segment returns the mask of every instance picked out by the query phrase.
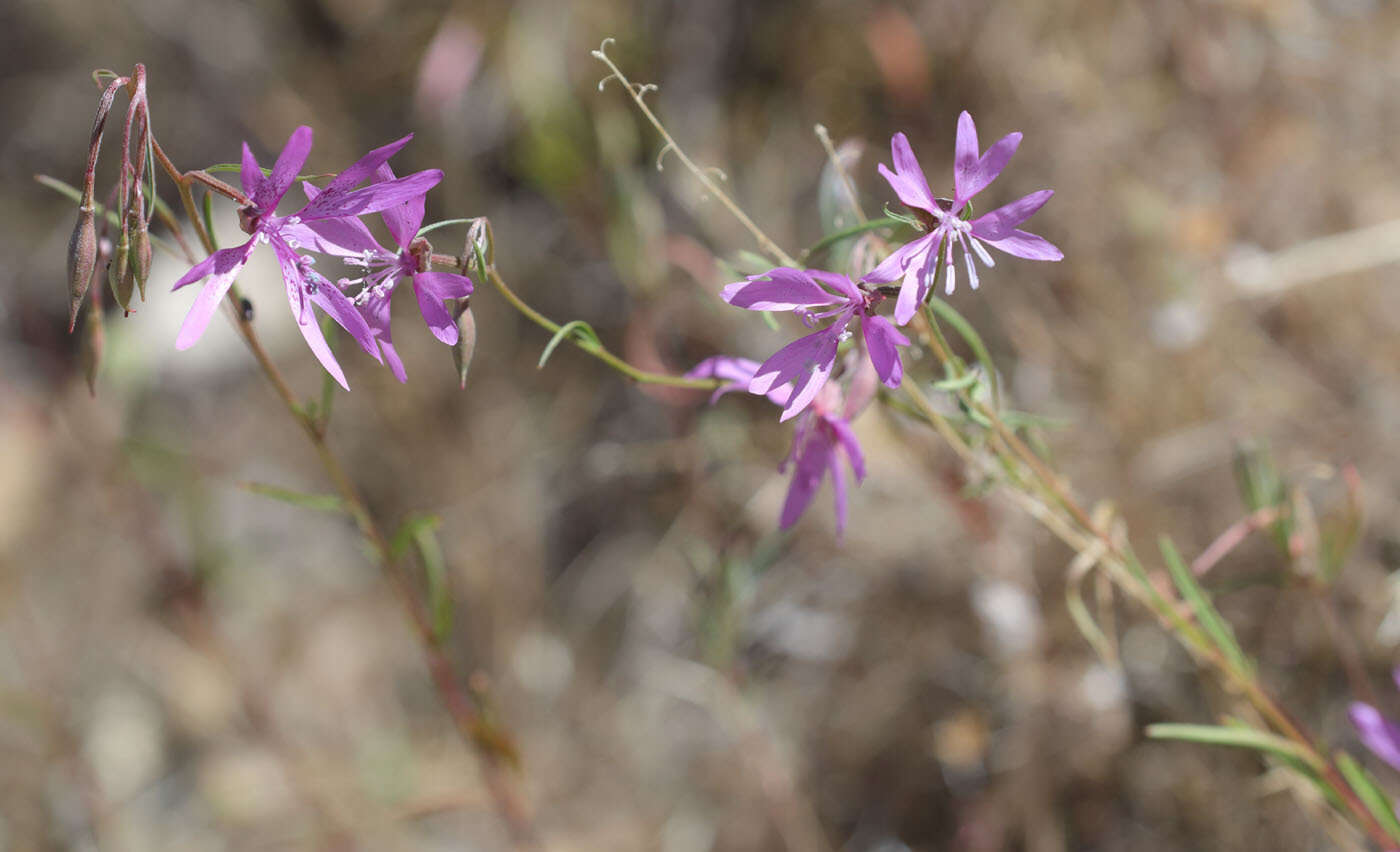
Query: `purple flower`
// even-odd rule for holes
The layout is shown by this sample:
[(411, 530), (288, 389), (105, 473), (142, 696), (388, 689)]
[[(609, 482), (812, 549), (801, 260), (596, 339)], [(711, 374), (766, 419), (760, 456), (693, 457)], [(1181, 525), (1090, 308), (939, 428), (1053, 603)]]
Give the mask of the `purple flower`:
[(843, 536), (848, 516), (848, 482), (846, 470), (847, 465), (858, 481), (863, 481), (866, 471), (862, 450), (850, 426), (850, 420), (859, 412), (848, 401), (843, 405), (842, 393), (836, 384), (822, 386), (811, 407), (797, 424), (792, 448), (784, 467), (791, 461), (794, 471), (780, 516), (780, 528), (787, 529), (793, 526), (809, 506), (824, 477), (829, 473), (832, 480), (837, 537)]
[(747, 389), (754, 394), (766, 394), (773, 388), (791, 382), (794, 388), (779, 419), (783, 422), (797, 415), (812, 402), (831, 374), (840, 343), (852, 336), (846, 327), (858, 318), (863, 332), (865, 346), (879, 379), (893, 389), (902, 381), (902, 366), (897, 347), (909, 345), (908, 339), (873, 309), (884, 297), (864, 290), (843, 275), (822, 271), (780, 267), (726, 286), (721, 297), (731, 305), (752, 310), (797, 311), (809, 327), (818, 320), (835, 317), (831, 325), (787, 344), (758, 367)]
[(932, 228), (929, 233), (902, 246), (863, 278), (871, 283), (886, 283), (903, 278), (894, 314), (897, 324), (904, 325), (912, 318), (931, 286), (941, 250), (945, 266), (946, 292), (952, 293), (957, 282), (953, 257), (955, 244), (962, 252), (971, 287), (976, 290), (980, 282), (973, 255), (989, 268), (996, 264), (985, 246), (992, 246), (1012, 255), (1035, 260), (1059, 261), (1064, 257), (1061, 251), (1043, 238), (1017, 228), (1053, 196), (1053, 190), (1038, 191), (969, 221), (960, 217), (969, 200), (991, 183), (1005, 167), (1021, 140), (1021, 133), (1009, 133), (981, 155), (973, 118), (964, 110), (958, 121), (954, 170), (954, 197), (951, 202), (936, 200), (903, 132), (894, 134), (891, 144), (894, 172), (881, 163), (878, 169), (905, 205), (927, 215), (923, 218)]
[(375, 358), (380, 359), (371, 328), (347, 297), (312, 267), (313, 259), (299, 253), (298, 226), (304, 222), (344, 219), (398, 205), (424, 193), (442, 179), (440, 170), (423, 171), (401, 179), (355, 189), (410, 140), (411, 135), (372, 151), (334, 178), (320, 194), (290, 216), (278, 217), (275, 210), (311, 151), (313, 133), (304, 125), (293, 132), (269, 175), (265, 176), (246, 142), (243, 147), (241, 181), (251, 203), (240, 211), (240, 226), (251, 238), (241, 246), (219, 250), (196, 265), (175, 283), (174, 290), (210, 277), (193, 304), (177, 336), (176, 347), (182, 350), (191, 347), (202, 335), (219, 304), (259, 242), (270, 243), (279, 263), (288, 299), (299, 328), (308, 345), (326, 370), (347, 390), (345, 377), (325, 340), (310, 306), (314, 304), (333, 318)]
[[(1350, 720), (1357, 731), (1364, 745), (1378, 757), (1395, 769), (1400, 770), (1400, 726), (1384, 717), (1374, 706), (1361, 702), (1353, 702), (1349, 709)], [(1400, 666), (1393, 671), (1392, 677), (1400, 688)]]
[[(794, 470), (780, 518), (780, 528), (787, 529), (794, 525), (810, 504), (824, 477), (829, 473), (832, 479), (838, 537), (843, 534), (848, 516), (848, 466), (858, 482), (866, 477), (863, 452), (849, 424), (873, 398), (877, 381), (876, 370), (870, 360), (852, 358), (846, 362), (854, 371), (844, 402), (840, 388), (834, 383), (824, 385), (797, 424), (792, 448), (779, 469), (784, 471), (791, 462)], [(715, 356), (702, 361), (685, 374), (689, 378), (719, 378), (726, 381), (710, 398), (711, 405), (725, 393), (749, 388), (759, 365), (752, 360), (727, 356)], [(791, 382), (771, 387), (765, 394), (775, 405), (786, 406), (793, 391)]]
[[(359, 218), (317, 220), (296, 226), (298, 235), (315, 250), (340, 257), (344, 263), (365, 270), (359, 278), (337, 280), (338, 287), (361, 285), (351, 300), (366, 321), (391, 370), (400, 381), (406, 381), (406, 372), (392, 341), (390, 327), (391, 296), (400, 279), (410, 279), (423, 317), (433, 334), (444, 343), (454, 346), (458, 339), (457, 322), (444, 303), (446, 299), (466, 298), (473, 290), (473, 284), (467, 276), (454, 273), (429, 271), (430, 248), (426, 240), (417, 237), (425, 212), (425, 194), (419, 194), (402, 203), (382, 210), (380, 214), (396, 245), (397, 251), (385, 250)], [(375, 179), (382, 185), (397, 180), (388, 163), (378, 166)], [(314, 185), (302, 183), (308, 198), (314, 201), (322, 194)]]

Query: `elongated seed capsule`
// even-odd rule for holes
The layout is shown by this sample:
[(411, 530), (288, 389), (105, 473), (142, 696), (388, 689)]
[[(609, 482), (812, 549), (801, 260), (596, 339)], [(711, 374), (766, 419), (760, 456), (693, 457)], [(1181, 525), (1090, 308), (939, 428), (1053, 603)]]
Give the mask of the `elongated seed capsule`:
[(134, 280), (129, 269), (130, 237), (127, 227), (123, 227), (116, 246), (114, 256), (108, 267), (108, 280), (116, 303), (124, 311), (128, 311), (134, 287)]
[(138, 212), (133, 223), (131, 242), (131, 256), (129, 262), (134, 274), (135, 283), (140, 293), (141, 300), (144, 302), (146, 298), (146, 285), (150, 272), (152, 260), (152, 249), (147, 222)]
[(70, 306), (70, 334), (74, 330), (78, 313), (87, 290), (96, 264), (97, 248), (94, 209), (91, 205), (79, 207), (79, 217), (70, 239), (67, 262), (68, 283)]

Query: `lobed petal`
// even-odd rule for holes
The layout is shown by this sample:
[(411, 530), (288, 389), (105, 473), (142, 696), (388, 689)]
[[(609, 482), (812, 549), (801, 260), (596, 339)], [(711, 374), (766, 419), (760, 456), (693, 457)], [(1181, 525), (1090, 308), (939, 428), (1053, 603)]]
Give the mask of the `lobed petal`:
[[(363, 315), (348, 297), (336, 287), (328, 283), (317, 287), (309, 296), (310, 301), (326, 313), (349, 334), (374, 360), (382, 362), (375, 336)], [(314, 313), (311, 322), (315, 322)]]
[[(384, 209), (380, 215), (394, 239), (401, 248), (407, 248), (415, 237), (422, 224), (425, 214), (425, 194), (414, 197), (403, 204)], [(397, 179), (388, 163), (380, 166), (376, 173), (378, 180), (387, 182)]]
[(940, 235), (936, 231), (917, 238), (898, 248), (861, 279), (867, 282), (878, 284), (888, 283), (904, 277), (910, 265), (922, 264), (922, 255), (930, 249)]
[(300, 171), (309, 155), (313, 142), (313, 132), (311, 128), (303, 125), (293, 131), (273, 167), (271, 173), (261, 184), (258, 192), (254, 197), (255, 206), (264, 214), (272, 214)]
[(844, 300), (822, 287), (804, 271), (780, 266), (762, 275), (751, 276), (745, 280), (727, 285), (721, 293), (721, 298), (733, 306), (750, 310), (766, 311), (771, 310), (784, 311), (807, 307), (837, 304)]
[(428, 280), (431, 275), (447, 275), (447, 273), (420, 273), (413, 276), (413, 287), (423, 318), (434, 336), (444, 343), (452, 345), (458, 341), (458, 329), (455, 319), (445, 306), (442, 297), (435, 291), (433, 285)]
[(847, 458), (849, 464), (858, 481), (863, 481), (866, 475), (866, 466), (862, 449), (848, 421), (842, 418), (828, 417), (825, 421), (827, 426), (831, 428), (837, 441)]
[(1019, 145), (1023, 135), (1016, 131), (1003, 137), (991, 146), (985, 154), (979, 155), (979, 143), (973, 119), (967, 111), (962, 111), (958, 120), (954, 170), (955, 204), (958, 208), (989, 185), (1004, 169)]
[(909, 345), (909, 340), (883, 317), (876, 315), (866, 315), (861, 320), (867, 350), (878, 377), (887, 387), (898, 388), (902, 380), (903, 366), (897, 347)]
[(409, 201), (415, 196), (423, 195), (440, 181), (443, 173), (436, 169), (418, 172), (392, 181), (377, 183), (342, 194), (333, 196), (324, 192), (295, 214), (304, 221), (309, 220), (352, 216), (381, 211)]
[(392, 341), (391, 332), (390, 312), (392, 299), (391, 294), (371, 299), (359, 308), (376, 339), (383, 357), (383, 361), (389, 368), (394, 376), (402, 383), (406, 382), (406, 371), (399, 355)]
[(937, 243), (924, 253), (922, 263), (912, 264), (908, 267), (897, 298), (894, 316), (897, 325), (905, 325), (914, 317), (927, 294), (933, 275), (933, 271), (938, 260)]
[(245, 194), (251, 199), (255, 199), (260, 191), (265, 179), (260, 166), (246, 141), (242, 144), (242, 157), (240, 171), (240, 178)]
[(1021, 230), (1013, 230), (1007, 236), (997, 240), (984, 240), (987, 244), (995, 247), (1011, 255), (1033, 260), (1058, 261), (1063, 259), (1063, 253), (1055, 246), (1043, 238)]
[(846, 323), (840, 322), (828, 328), (798, 339), (786, 345), (761, 365), (749, 385), (749, 392), (766, 395), (777, 386), (792, 382), (793, 390), (786, 403), (779, 422), (789, 420), (808, 406), (829, 377), (836, 358), (840, 331)]
[(180, 288), (208, 276), (212, 276), (196, 297), (177, 335), (175, 347), (179, 350), (189, 349), (201, 337), (224, 296), (251, 255), (257, 241), (250, 240), (242, 246), (218, 251), (198, 264), (176, 282), (172, 290)]
[[(904, 191), (891, 180), (891, 184), (903, 202), (907, 205), (934, 212), (938, 209), (924, 173), (904, 133), (898, 132), (891, 139), (891, 152), (894, 169)], [(890, 181), (890, 176), (881, 164), (881, 173)]]
[(1054, 194), (1054, 190), (1042, 190), (1030, 194), (980, 216), (971, 223), (971, 235), (988, 241), (1001, 239), (1013, 232), (1018, 226), (1041, 208)]
[(413, 134), (409, 134), (399, 139), (371, 151), (341, 172), (326, 186), (325, 191), (338, 196), (346, 193), (376, 174), (377, 170), (413, 138)]

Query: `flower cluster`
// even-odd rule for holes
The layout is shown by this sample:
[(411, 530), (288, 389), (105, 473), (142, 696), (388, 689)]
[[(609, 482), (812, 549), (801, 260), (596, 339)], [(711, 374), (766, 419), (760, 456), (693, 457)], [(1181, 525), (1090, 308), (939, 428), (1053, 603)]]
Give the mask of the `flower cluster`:
[[(392, 345), (389, 330), (389, 297), (399, 280), (411, 279), (427, 322), (441, 341), (456, 343), (456, 324), (442, 300), (469, 296), (473, 285), (464, 275), (428, 271), (431, 248), (415, 235), (422, 222), (426, 193), (442, 179), (440, 170), (425, 170), (398, 179), (386, 163), (413, 137), (407, 136), (372, 151), (333, 178), (322, 190), (303, 182), (308, 201), (291, 215), (279, 216), (276, 210), (311, 152), (313, 132), (303, 125), (293, 132), (269, 173), (265, 174), (245, 142), (239, 176), (250, 203), (240, 210), (240, 227), (250, 238), (238, 247), (218, 250), (191, 269), (174, 284), (174, 290), (207, 278), (175, 340), (178, 349), (190, 348), (203, 334), (218, 305), (259, 244), (269, 244), (278, 261), (292, 313), (309, 348), (332, 377), (348, 389), (344, 373), (323, 336), (313, 306), (332, 318), (377, 361), (387, 360), (397, 378), (404, 380), (403, 366)], [(356, 262), (368, 274), (332, 281), (316, 270), (310, 250)], [(378, 212), (397, 245), (395, 252), (384, 251), (359, 217)]]
[[(791, 462), (794, 472), (779, 524), (783, 529), (795, 524), (828, 472), (833, 480), (838, 532), (845, 527), (847, 515), (847, 465), (859, 482), (865, 475), (863, 456), (850, 424), (873, 397), (877, 382), (898, 389), (905, 373), (899, 350), (911, 341), (895, 327), (908, 324), (928, 297), (942, 258), (946, 290), (951, 294), (956, 284), (955, 248), (962, 253), (970, 285), (976, 290), (980, 282), (973, 255), (987, 268), (995, 265), (988, 246), (1027, 259), (1059, 261), (1064, 256), (1052, 243), (1018, 228), (1054, 194), (1049, 190), (1038, 191), (975, 218), (967, 218), (970, 200), (991, 184), (1009, 162), (1021, 139), (1020, 133), (1010, 133), (981, 154), (973, 119), (963, 111), (957, 125), (953, 198), (936, 198), (904, 134), (896, 133), (891, 144), (894, 171), (880, 163), (879, 171), (903, 203), (912, 210), (927, 232), (899, 247), (858, 281), (837, 272), (779, 267), (726, 286), (720, 296), (728, 304), (749, 310), (795, 312), (808, 329), (830, 319), (829, 323), (783, 346), (762, 364), (725, 355), (705, 360), (687, 375), (723, 379), (725, 383), (712, 399), (737, 388), (767, 397), (781, 408), (780, 422), (800, 416), (792, 450), (783, 468)], [(901, 279), (892, 322), (876, 312), (886, 297), (882, 285)], [(845, 377), (846, 389), (829, 381)], [(859, 340), (850, 328), (854, 323), (861, 332)]]

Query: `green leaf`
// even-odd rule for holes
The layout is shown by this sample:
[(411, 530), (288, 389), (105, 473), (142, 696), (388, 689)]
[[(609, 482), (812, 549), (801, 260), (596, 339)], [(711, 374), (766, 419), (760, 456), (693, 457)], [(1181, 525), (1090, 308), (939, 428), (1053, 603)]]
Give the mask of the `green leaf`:
[(300, 507), (314, 510), (339, 513), (345, 511), (344, 503), (339, 496), (324, 494), (308, 494), (263, 483), (253, 482), (239, 482), (238, 486), (246, 491)]
[(1173, 723), (1148, 725), (1145, 732), (1149, 738), (1193, 742), (1202, 744), (1241, 748), (1269, 753), (1287, 759), (1300, 761), (1308, 765), (1308, 755), (1297, 743), (1279, 736), (1252, 728), (1234, 725), (1222, 726)]
[(546, 345), (538, 362), (538, 368), (543, 368), (557, 346), (571, 334), (575, 334), (578, 338), (589, 342), (596, 346), (601, 346), (601, 342), (589, 324), (581, 320), (573, 320), (560, 327)]
[(1231, 628), (1212, 603), (1209, 596), (1186, 565), (1170, 539), (1164, 535), (1159, 540), (1159, 546), (1175, 585), (1194, 612), (1200, 625), (1220, 651), (1237, 671), (1244, 673), (1252, 672), (1253, 666), (1240, 647)]
[(399, 559), (406, 553), (409, 546), (413, 544), (422, 529), (432, 530), (438, 526), (441, 522), (437, 516), (428, 514), (411, 515), (402, 522), (390, 541), (390, 554), (393, 559)]
[(1002, 408), (997, 370), (985, 345), (980, 336), (968, 321), (947, 303), (935, 296), (929, 296), (928, 306), (938, 317), (949, 324), (968, 345), (985, 370), (992, 397), (992, 409), (998, 411)]
[(1400, 819), (1397, 818), (1390, 800), (1371, 777), (1369, 773), (1349, 755), (1339, 751), (1335, 756), (1336, 765), (1349, 784), (1375, 819), (1387, 832), (1393, 840), (1400, 840)]

